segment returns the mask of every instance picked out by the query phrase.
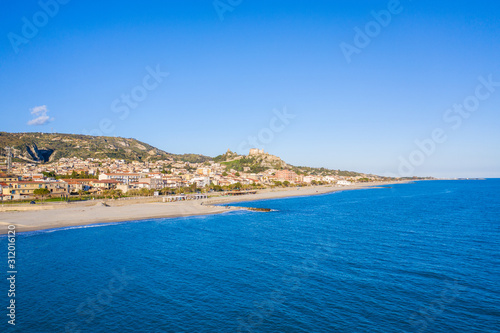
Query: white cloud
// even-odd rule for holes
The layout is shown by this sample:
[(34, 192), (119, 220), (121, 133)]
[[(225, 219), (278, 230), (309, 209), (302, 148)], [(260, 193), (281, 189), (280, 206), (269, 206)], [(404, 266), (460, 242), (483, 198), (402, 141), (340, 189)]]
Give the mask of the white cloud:
[(43, 106), (36, 106), (30, 110), (30, 113), (35, 116), (37, 117), (27, 122), (28, 125), (43, 125), (49, 122), (54, 120), (54, 118), (50, 118), (47, 114), (49, 111), (46, 105), (41, 105)]
[(37, 115), (41, 113), (47, 113), (48, 111), (46, 104), (41, 106), (37, 106), (31, 109), (31, 114), (33, 114)]

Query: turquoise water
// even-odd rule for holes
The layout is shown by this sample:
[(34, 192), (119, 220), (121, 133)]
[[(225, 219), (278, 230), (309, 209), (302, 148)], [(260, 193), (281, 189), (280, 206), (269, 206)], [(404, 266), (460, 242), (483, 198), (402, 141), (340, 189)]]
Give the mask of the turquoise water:
[[(0, 327), (3, 332), (500, 332), (500, 179), (479, 181), (437, 181), (395, 185), (384, 188), (340, 192), (324, 195), (252, 202), (238, 205), (276, 209), (270, 213), (240, 212), (198, 217), (153, 220), (21, 234), (17, 235), (16, 329), (7, 324), (6, 309)], [(6, 268), (7, 238), (0, 237), (0, 260)], [(8, 306), (7, 281), (1, 283), (2, 309)]]

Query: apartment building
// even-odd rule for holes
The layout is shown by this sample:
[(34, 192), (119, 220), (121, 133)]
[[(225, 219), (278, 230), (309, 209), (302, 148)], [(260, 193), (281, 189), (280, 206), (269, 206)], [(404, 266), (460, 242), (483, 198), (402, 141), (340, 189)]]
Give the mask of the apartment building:
[(0, 182), (11, 182), (18, 181), (19, 179), (19, 177), (14, 175), (9, 175), (0, 173)]
[(281, 181), (295, 182), (298, 175), (294, 172), (289, 170), (278, 170), (275, 174), (275, 178)]
[(64, 196), (69, 195), (69, 185), (63, 182), (52, 182), (30, 181), (16, 181), (10, 183), (7, 191), (3, 188), (3, 194), (9, 194), (13, 196), (13, 200), (26, 199), (30, 199), (34, 197), (34, 190), (44, 188), (49, 189), (51, 197)]
[(138, 182), (141, 177), (142, 176), (138, 173), (104, 173), (99, 175), (99, 180), (116, 180), (119, 182), (127, 185), (133, 182)]

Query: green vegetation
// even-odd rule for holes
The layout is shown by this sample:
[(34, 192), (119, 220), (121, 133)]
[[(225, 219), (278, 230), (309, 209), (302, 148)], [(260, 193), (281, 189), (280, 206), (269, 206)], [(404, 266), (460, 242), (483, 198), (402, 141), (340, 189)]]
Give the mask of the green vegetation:
[(108, 198), (113, 199), (118, 198), (122, 196), (122, 191), (120, 190), (115, 189), (111, 189), (109, 190), (104, 190), (102, 194), (104, 198)]
[(176, 158), (181, 161), (185, 162), (194, 163), (202, 163), (208, 161), (212, 160), (211, 159), (210, 157), (198, 154), (184, 154), (180, 155), (176, 155)]
[(41, 173), (45, 176), (43, 177), (53, 178), (57, 178), (57, 174), (53, 171), (49, 171), (51, 172), (43, 172)]
[(298, 174), (306, 174), (320, 176), (333, 176), (350, 177), (354, 177), (364, 175), (361, 173), (350, 171), (333, 170), (321, 167), (322, 168), (316, 168), (310, 167), (300, 166), (298, 167), (292, 167), (292, 171), (296, 172)]
[(228, 150), (225, 154), (219, 155), (213, 159), (216, 162), (226, 166), (226, 170), (234, 170), (240, 172), (244, 171), (246, 166), (250, 169), (246, 172), (256, 173), (260, 173), (271, 168), (278, 170), (286, 168), (291, 170), (300, 175), (332, 176), (353, 177), (364, 175), (358, 172), (335, 170), (324, 168), (322, 168), (287, 166), (282, 162), (274, 161), (269, 164), (269, 161), (264, 160), (261, 158), (253, 156), (242, 156)]
[[(17, 161), (43, 163), (58, 160), (61, 158), (70, 158), (75, 157), (83, 159), (92, 158), (100, 158), (122, 159), (127, 162), (136, 161), (151, 161), (164, 160), (170, 158), (182, 161), (194, 163), (209, 161), (210, 157), (194, 154), (190, 154), (174, 155), (132, 138), (79, 135), (73, 134), (45, 133), (14, 133), (0, 132), (0, 147), (10, 146), (14, 147), (14, 159)], [(1, 149), (0, 156), (5, 156), (5, 150)]]
[(50, 191), (48, 189), (44, 188), (37, 188), (39, 189), (35, 189), (33, 193), (36, 195), (39, 195), (43, 197), (50, 194)]
[(42, 172), (42, 173), (45, 177), (59, 179), (98, 179), (99, 175), (98, 174), (94, 175), (89, 175), (89, 174), (82, 171), (83, 172), (78, 173), (74, 171), (69, 175), (59, 175), (54, 172), (55, 171), (51, 171), (49, 172)]
[(266, 167), (265, 167), (258, 163), (254, 157), (244, 157), (230, 161), (224, 162), (219, 162), (223, 165), (225, 165), (227, 170), (231, 170), (232, 169), (234, 170), (243, 172), (245, 167), (247, 167), (250, 169), (249, 172), (254, 173), (260, 173), (270, 168)]
[(237, 153), (234, 153), (229, 150), (224, 154), (216, 156), (213, 160), (214, 162), (219, 163), (224, 162), (228, 160), (233, 159), (239, 156)]
[[(365, 181), (369, 175), (351, 171), (288, 165), (278, 158), (269, 155), (255, 156), (242, 156), (229, 150), (225, 153), (214, 158), (197, 154), (171, 154), (140, 141), (130, 138), (48, 133), (14, 133), (0, 132), (0, 147), (14, 146), (14, 161), (42, 163), (55, 161), (61, 158), (75, 158), (85, 159), (89, 158), (104, 159), (108, 158), (122, 160), (128, 163), (133, 161), (152, 162), (163, 160), (182, 162), (186, 163), (185, 169), (189, 172), (193, 172), (195, 168), (187, 163), (201, 163), (205, 166), (209, 166), (212, 160), (226, 167), (226, 171), (233, 170), (239, 173), (245, 172), (254, 173), (261, 173), (271, 168), (279, 170), (284, 169), (289, 169), (300, 175), (331, 176), (338, 177), (363, 177), (361, 181)], [(74, 173), (70, 175), (57, 175), (52, 172), (45, 172), (44, 176), (58, 179), (69, 178), (79, 179), (86, 178), (98, 178), (98, 174), (94, 176), (80, 173)], [(170, 164), (160, 171), (167, 175), (172, 173), (172, 165)], [(0, 160), (5, 156), (6, 151), (0, 148)], [(102, 162), (95, 162), (95, 166), (102, 166)], [(222, 175), (227, 177), (227, 172)]]
[(50, 195), (50, 191), (48, 189), (44, 188), (39, 188), (34, 190), (33, 194), (37, 196), (41, 196), (42, 197), (42, 201), (46, 196)]

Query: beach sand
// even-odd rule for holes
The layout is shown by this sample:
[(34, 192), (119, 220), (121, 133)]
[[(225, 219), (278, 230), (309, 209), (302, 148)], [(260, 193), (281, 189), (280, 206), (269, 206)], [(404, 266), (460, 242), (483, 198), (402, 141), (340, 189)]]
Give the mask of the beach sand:
[[(169, 218), (223, 213), (235, 208), (228, 208), (215, 205), (247, 201), (261, 200), (297, 196), (305, 196), (323, 194), (332, 192), (368, 188), (380, 185), (389, 185), (395, 183), (367, 183), (341, 187), (333, 186), (316, 186), (296, 188), (276, 189), (272, 190), (268, 189), (261, 190), (256, 194), (237, 196), (216, 197), (200, 200), (192, 200), (179, 202), (163, 203), (161, 198), (149, 199), (158, 202), (146, 202), (149, 200), (106, 200), (105, 202), (108, 206), (103, 205), (101, 200), (71, 203), (67, 203), (19, 206), (20, 211), (7, 211), (0, 212), (0, 234), (6, 234), (8, 225), (16, 225), (16, 232), (22, 232), (92, 224), (139, 220), (157, 218)], [(22, 208), (31, 209), (26, 211), (21, 211)]]

